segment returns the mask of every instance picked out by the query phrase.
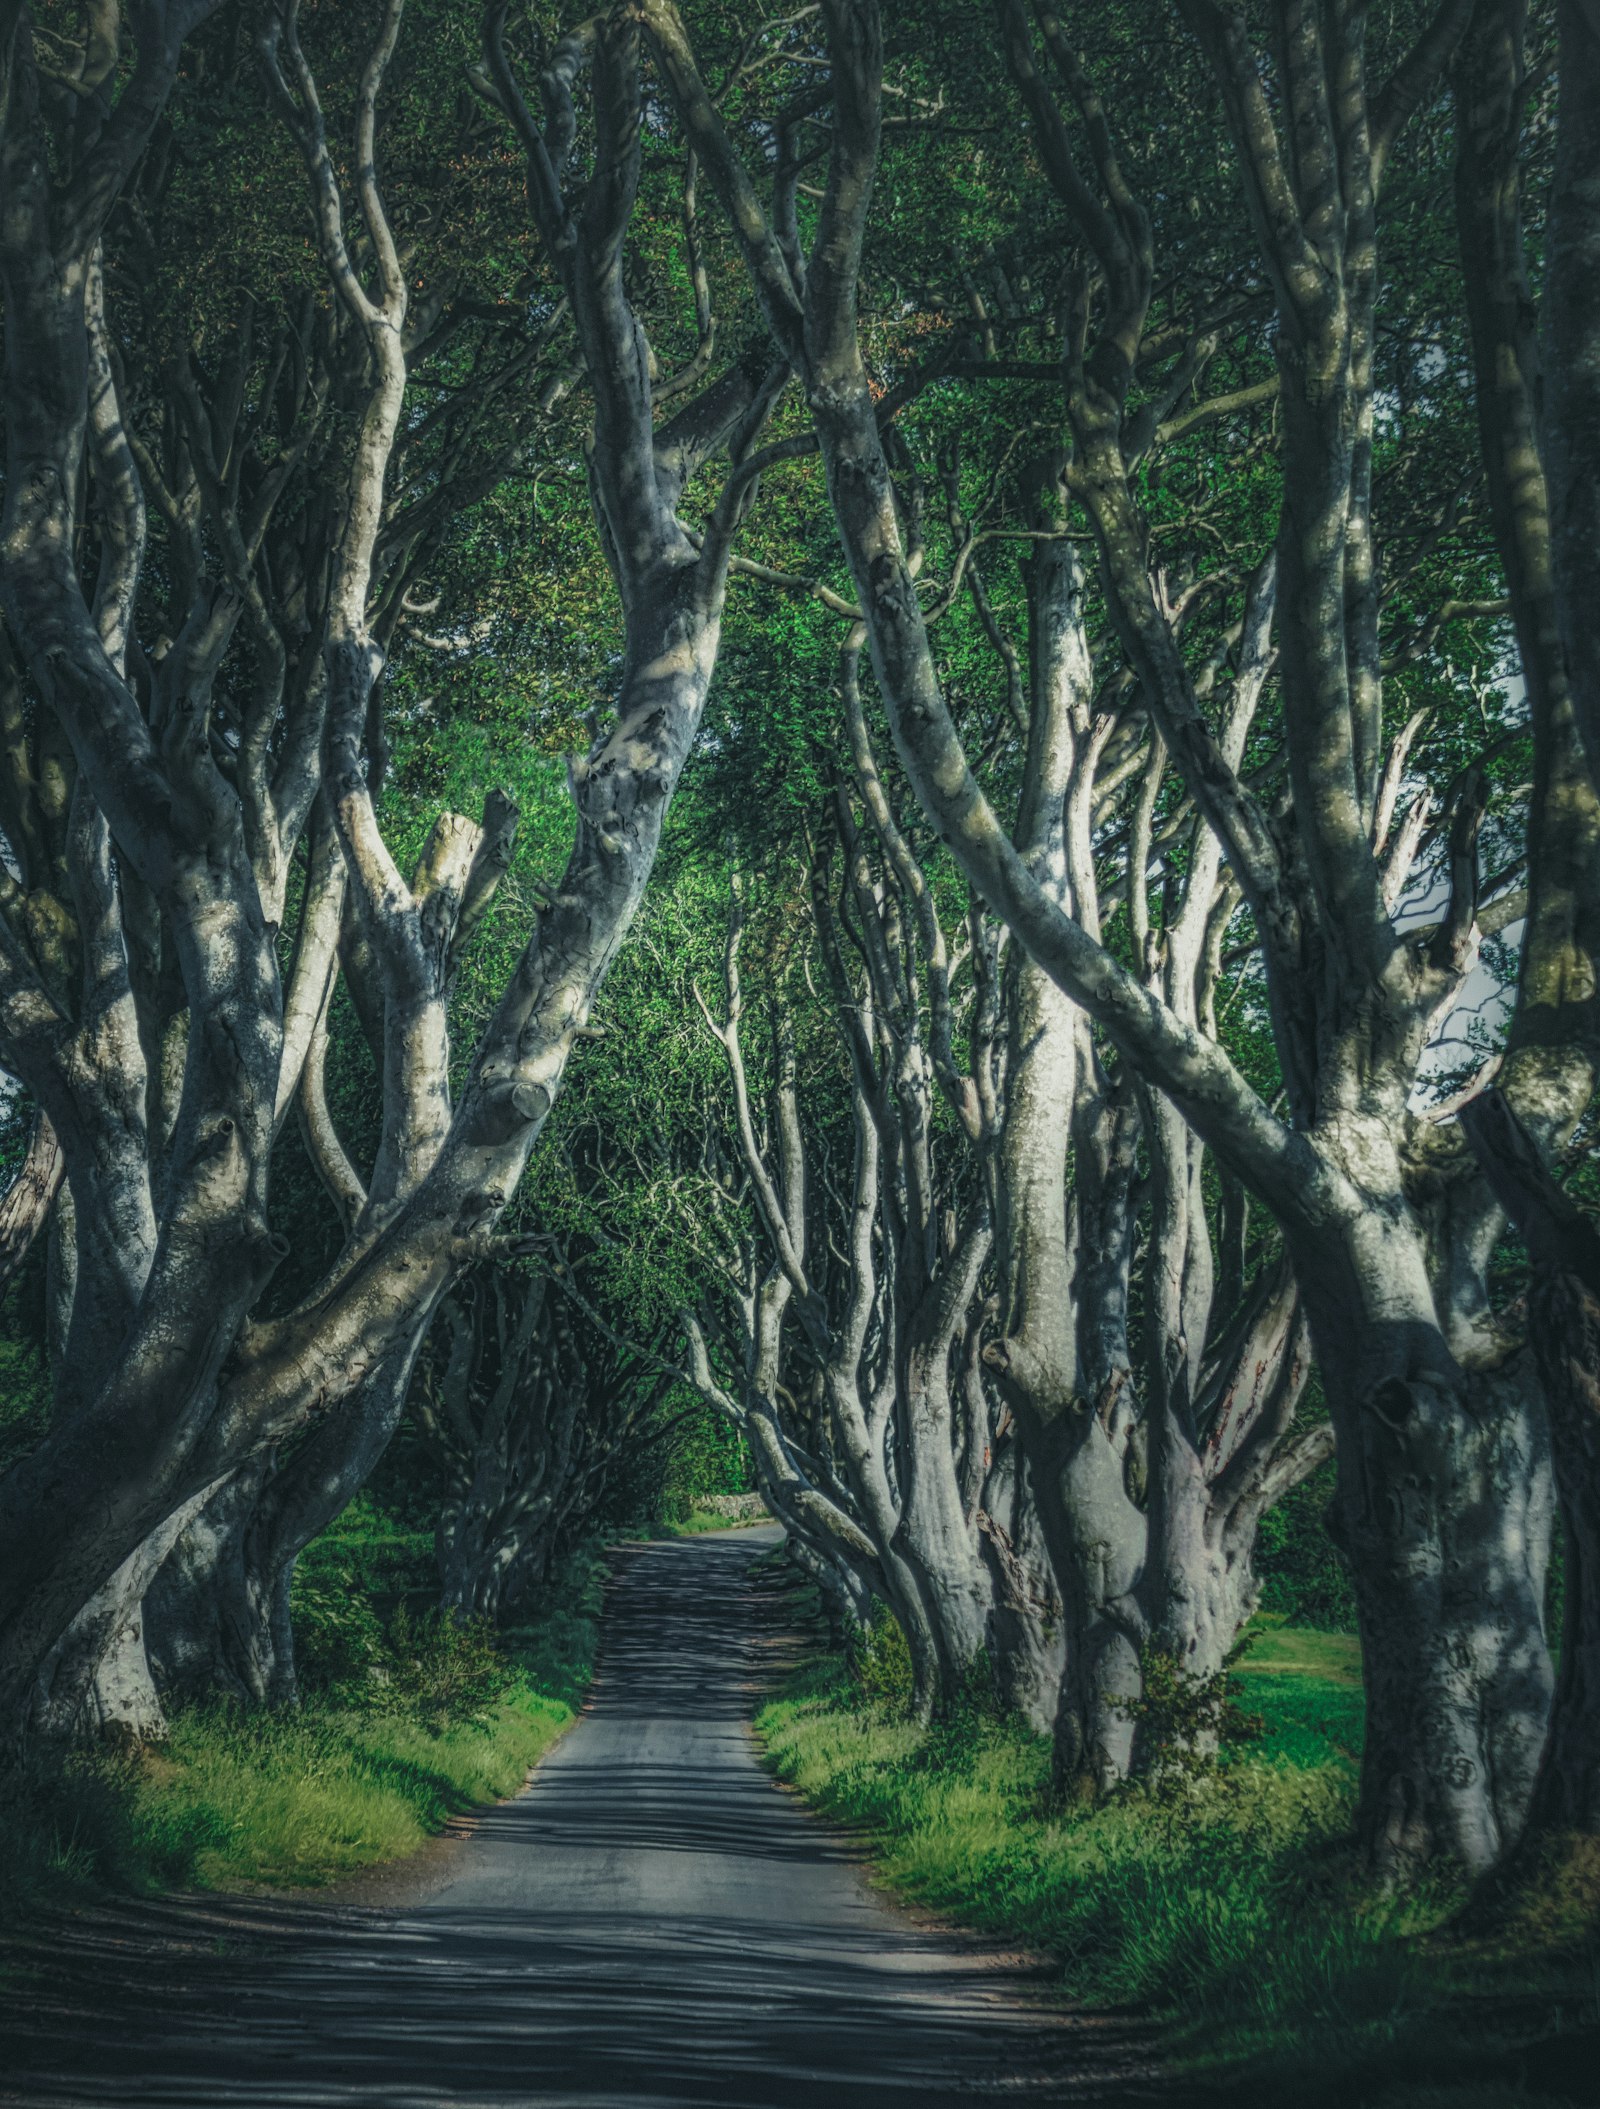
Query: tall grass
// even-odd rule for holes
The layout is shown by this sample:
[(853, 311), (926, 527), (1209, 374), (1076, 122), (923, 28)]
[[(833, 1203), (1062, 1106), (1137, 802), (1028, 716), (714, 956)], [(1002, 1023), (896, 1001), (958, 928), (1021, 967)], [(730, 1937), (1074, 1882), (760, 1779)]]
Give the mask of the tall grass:
[[(880, 1639), (858, 1666), (831, 1655), (812, 1659), (762, 1709), (756, 1722), (769, 1766), (820, 1809), (866, 1836), (877, 1872), (896, 1893), (1058, 1960), (1065, 1989), (1078, 2000), (1139, 2008), (1152, 2017), (1169, 2052), (1201, 2087), (1227, 2077), (1249, 2099), (1350, 2104), (1423, 2100), (1391, 2092), (1402, 2080), (1446, 2077), (1464, 2061), (1456, 2005), (1486, 1983), (1504, 1989), (1506, 1962), (1439, 1939), (1463, 1898), (1448, 1882), (1395, 1899), (1362, 1882), (1347, 1845), (1363, 1722), (1353, 1643), (1342, 1635), (1281, 1628), (1263, 1631), (1235, 1695), (1262, 1723), (1261, 1734), (1180, 1792), (1131, 1790), (1088, 1812), (1052, 1805), (1047, 1743), (975, 1705), (926, 1732), (906, 1721)], [(1569, 1957), (1523, 1964), (1523, 1984), (1542, 1984), (1570, 2018), (1582, 2019), (1582, 1992)], [(1472, 2094), (1439, 2093), (1440, 2109), (1483, 2109), (1502, 2099), (1528, 2109), (1538, 2096), (1488, 2089), (1479, 2045)]]
[(382, 1628), (365, 1599), (355, 1598), (346, 1624), (373, 1650), (364, 1665), (331, 1648), (325, 1627), (314, 1635), (337, 1670), (294, 1711), (254, 1712), (218, 1705), (180, 1711), (164, 1744), (134, 1753), (37, 1753), (0, 1771), (0, 1917), (25, 1918), (43, 1904), (100, 1890), (146, 1893), (175, 1887), (315, 1886), (415, 1850), (452, 1816), (505, 1797), (575, 1716), (592, 1665), (603, 1571), (598, 1552), (586, 1548), (568, 1560), (526, 1624), (510, 1629), (495, 1652), (481, 1638), (401, 1614)]
[[(164, 1744), (136, 1752), (35, 1753), (0, 1767), (0, 1926), (21, 1922), (47, 1903), (108, 1890), (148, 1894), (167, 1889), (316, 1886), (414, 1851), (452, 1816), (505, 1797), (575, 1716), (591, 1676), (605, 1566), (596, 1543), (576, 1549), (538, 1592), (530, 1617), (495, 1636), (450, 1626), (426, 1608), (437, 1596), (432, 1534), (403, 1528), (363, 1495), (298, 1563), (293, 1617), (304, 1704), (294, 1711), (255, 1712), (221, 1704), (178, 1711)], [(687, 1534), (726, 1526), (725, 1519), (694, 1509), (670, 1524), (641, 1525), (616, 1535)]]

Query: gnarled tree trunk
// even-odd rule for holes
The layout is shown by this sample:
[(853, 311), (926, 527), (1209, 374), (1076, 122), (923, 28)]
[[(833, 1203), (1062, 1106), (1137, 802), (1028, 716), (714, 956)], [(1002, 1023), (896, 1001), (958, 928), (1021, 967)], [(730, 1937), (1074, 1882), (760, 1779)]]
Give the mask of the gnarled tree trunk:
[(1559, 1668), (1546, 1744), (1530, 1811), (1530, 1826), (1547, 1833), (1600, 1831), (1600, 1234), (1551, 1177), (1532, 1138), (1501, 1093), (1489, 1090), (1464, 1108), (1461, 1122), (1497, 1195), (1527, 1245), (1533, 1273), (1528, 1296), (1528, 1335), (1550, 1413), (1556, 1479), (1563, 1525), (1565, 1595)]

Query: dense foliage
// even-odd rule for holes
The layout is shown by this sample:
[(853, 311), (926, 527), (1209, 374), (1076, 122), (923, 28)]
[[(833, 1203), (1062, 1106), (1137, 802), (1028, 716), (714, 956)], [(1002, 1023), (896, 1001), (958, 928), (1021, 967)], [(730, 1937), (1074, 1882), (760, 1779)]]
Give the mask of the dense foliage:
[[(696, 1520), (700, 1498), (759, 1495), (857, 1667), (769, 1724), (792, 1777), (832, 1781), (864, 1738), (886, 1822), (938, 1772), (939, 1897), (980, 1891), (1026, 1829), (1023, 1917), (1108, 1996), (1148, 1998), (1194, 1923), (1190, 1905), (1112, 1939), (1155, 1889), (1127, 1797), (1205, 1805), (1169, 1862), (1183, 1896), (1238, 1880), (1233, 1949), (1191, 1958), (1193, 1999), (1264, 1967), (1274, 1911), (1343, 1840), (1356, 1883), (1427, 1897), (1561, 1863), (1591, 1883), (1600, 1810), (1600, 1482), (1596, 1441), (1600, 656), (1594, 621), (1600, 37), (1569, 0), (853, 4), (763, 14), (719, 0), (631, 0), (574, 24), (543, 2), (154, 0), (134, 10), (0, 7), (0, 312), (7, 362), (0, 615), (0, 1738), (24, 1763), (96, 1739), (170, 1748), (192, 1781), (235, 1734), (283, 1764), (361, 1766), (387, 1736), (524, 1734), (549, 1716), (502, 1648), (599, 1528)], [(1227, 1684), (1254, 1619), (1360, 1640), (1362, 1745), (1308, 1754), (1268, 1705), (1268, 1748), (1217, 1765), (1241, 1719)], [(1338, 1893), (1317, 1908), (1352, 1941), (1351, 1984), (1388, 1967), (1389, 1908)]]

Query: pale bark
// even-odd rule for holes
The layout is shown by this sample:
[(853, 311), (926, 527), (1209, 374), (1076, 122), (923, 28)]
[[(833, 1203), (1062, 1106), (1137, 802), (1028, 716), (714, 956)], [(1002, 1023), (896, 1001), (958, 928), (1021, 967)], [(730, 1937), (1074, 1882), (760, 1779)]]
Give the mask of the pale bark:
[(223, 1694), (257, 1705), (295, 1706), (300, 1696), (289, 1598), (298, 1555), (337, 1520), (371, 1475), (402, 1418), (415, 1349), (406, 1346), (355, 1394), (344, 1399), (286, 1459), (270, 1451), (256, 1455), (224, 1482), (181, 1534), (151, 1585), (145, 1609), (150, 1653), (162, 1692), (185, 1700)]
[[(8, 1560), (0, 1585), (0, 1717), (15, 1724), (40, 1663), (87, 1601), (184, 1503), (353, 1396), (415, 1348), (439, 1294), (483, 1246), (549, 1111), (597, 988), (637, 907), (715, 665), (729, 544), (755, 488), (753, 473), (732, 478), (698, 547), (675, 512), (688, 482), (720, 451), (742, 457), (785, 378), (781, 363), (738, 365), (657, 430), (644, 334), (622, 288), (622, 246), (636, 188), (641, 118), (634, 31), (616, 25), (566, 51), (555, 69), (550, 140), (530, 123), (491, 22), (491, 73), (527, 147), (539, 231), (564, 283), (595, 398), (594, 486), (626, 632), (615, 719), (574, 766), (575, 849), (479, 1042), (459, 1105), (450, 1103), (446, 1014), (453, 944), (467, 929), (496, 822), (491, 811), (464, 872), (453, 851), (464, 823), (445, 824), (442, 861), (405, 886), (376, 829), (364, 737), (406, 571), (385, 572), (385, 471), (401, 417), (409, 292), (376, 187), (376, 103), (401, 8), (389, 0), (356, 99), (355, 179), (376, 290), (353, 267), (315, 83), (289, 0), (267, 20), (266, 54), (306, 162), (322, 259), (349, 329), (372, 361), (362, 423), (327, 532), (337, 536), (314, 668), (283, 683), (238, 556), (260, 546), (221, 510), (213, 523), (231, 593), (194, 571), (195, 617), (159, 667), (148, 717), (117, 665), (147, 457), (121, 431), (110, 363), (98, 359), (91, 302), (98, 231), (161, 108), (197, 5), (142, 10), (135, 71), (103, 132), (69, 168), (44, 138), (30, 47), (19, 31), (6, 46), (4, 279), (8, 370), (3, 599), (49, 723), (64, 732), (78, 770), (68, 862), (85, 908), (83, 1013), (99, 1034), (84, 1064), (85, 1030), (6, 919), (0, 1014), (5, 1053), (60, 1137), (77, 1225), (69, 1359), (77, 1403), (0, 1487)], [(283, 1248), (266, 1227), (270, 1145), (291, 1100), (293, 1064), (314, 1046), (333, 905), (318, 885), (287, 1024), (275, 953), (276, 894), (320, 781), (353, 906), (382, 987), (382, 1138), (344, 1254), (301, 1307), (260, 1325), (248, 1316)], [(167, 1014), (186, 1036), (182, 1089), (170, 1135), (146, 1119), (151, 1067), (129, 992), (122, 907), (150, 901), (182, 987)], [(246, 606), (265, 676), (250, 739), (284, 728), (280, 765), (224, 782), (206, 735), (216, 673)], [(571, 138), (571, 81), (591, 60), (599, 124), (594, 172), (569, 204), (548, 143)], [(91, 611), (70, 563), (85, 454), (115, 560)]]
[(1463, 1108), (1462, 1123), (1495, 1191), (1528, 1247), (1533, 1276), (1528, 1295), (1528, 1331), (1549, 1407), (1563, 1528), (1565, 1599), (1560, 1661), (1550, 1725), (1529, 1816), (1536, 1832), (1594, 1832), (1600, 1828), (1600, 1380), (1600, 1234), (1553, 1180), (1532, 1137), (1499, 1091), (1490, 1090)]
[[(1137, 1594), (1147, 1551), (1135, 1446), (1137, 1411), (1127, 1329), (1137, 1114), (1127, 1085), (1104, 1074), (1084, 1013), (1025, 953), (1009, 967), (1004, 1110), (994, 1148), (992, 1173), (1002, 1297), (998, 1336), (984, 1354), (1018, 1423), (1030, 1485), (1063, 1608), (1062, 1683), (1050, 1713), (1057, 1787), (1072, 1798), (1102, 1794), (1126, 1774), (1133, 1748), (1126, 1702), (1138, 1695), (1142, 1617)], [(1015, 838), (1019, 853), (1050, 896), (1098, 928), (1098, 897), (1088, 843), (1096, 770), (1114, 721), (1095, 714), (1080, 565), (1070, 543), (1041, 544), (1028, 564), (1028, 754)]]
[[(270, 1568), (256, 1542), (255, 1523), (263, 1490), (271, 1477), (276, 1459), (268, 1452), (245, 1463), (210, 1496), (182, 1533), (149, 1585), (143, 1604), (149, 1656), (159, 1689), (170, 1703), (229, 1697), (251, 1704), (289, 1703), (294, 1696), (288, 1598), (289, 1570)], [(280, 1669), (288, 1671), (288, 1682), (280, 1681)]]
[(730, 1391), (716, 1376), (700, 1316), (686, 1311), (679, 1315), (690, 1349), (685, 1377), (700, 1396), (745, 1436), (758, 1488), (766, 1507), (781, 1521), (798, 1560), (819, 1582), (846, 1627), (868, 1624), (873, 1600), (890, 1601), (889, 1587), (872, 1536), (854, 1514), (847, 1495), (789, 1433), (780, 1403), (781, 1324), (790, 1294), (788, 1282), (777, 1270), (760, 1279), (753, 1268), (734, 1292), (741, 1319), (738, 1392)]
[[(777, 1331), (785, 1309), (794, 1312), (812, 1361), (839, 1476), (877, 1579), (905, 1634), (913, 1665), (915, 1712), (926, 1717), (955, 1695), (970, 1675), (984, 1642), (988, 1592), (957, 1490), (948, 1380), (948, 1353), (973, 1292), (982, 1234), (974, 1224), (963, 1242), (965, 1264), (923, 1274), (924, 1239), (935, 1236), (923, 1122), (927, 1104), (915, 1058), (879, 1032), (871, 979), (859, 995), (850, 988), (836, 944), (826, 946), (840, 1027), (851, 1053), (853, 1152), (848, 1213), (838, 1230), (843, 1264), (819, 1277), (811, 1263), (806, 1168), (792, 1052), (781, 1055), (776, 1089), (779, 1160), (775, 1171), (758, 1137), (742, 1047), (741, 904), (735, 895), (726, 956), (727, 1018), (706, 1021), (727, 1054), (741, 1155), (783, 1289), (766, 1318), (764, 1382), (750, 1392), (752, 1444), (762, 1469), (778, 1476)], [(881, 905), (858, 870), (854, 896), (876, 944), (882, 945)], [(822, 928), (832, 929), (824, 881), (812, 888)], [(780, 1515), (798, 1494), (774, 1487)], [(894, 1196), (898, 1190), (910, 1214), (897, 1226)], [(965, 1291), (940, 1299), (952, 1279), (964, 1281)], [(881, 1224), (886, 1280), (876, 1258)]]
[(1594, 1716), (1597, 1633), (1592, 1389), (1583, 1373), (1594, 1361), (1596, 1274), (1589, 1235), (1540, 1160), (1564, 1146), (1600, 1072), (1600, 807), (1595, 790), (1597, 671), (1586, 585), (1575, 574), (1572, 552), (1594, 505), (1583, 466), (1592, 459), (1599, 310), (1582, 275), (1600, 237), (1595, 124), (1578, 83), (1600, 81), (1600, 35), (1579, 9), (1562, 10), (1558, 163), (1548, 231), (1542, 344), (1524, 256), (1520, 162), (1528, 92), (1522, 0), (1479, 0), (1457, 69), (1457, 203), (1484, 458), (1497, 543), (1506, 572), (1535, 738), (1526, 919), (1515, 1010), (1495, 1090), (1464, 1105), (1460, 1123), (1494, 1191), (1529, 1245), (1528, 1338), (1550, 1421), (1570, 1576), (1559, 1675), (1532, 1817), (1541, 1828), (1593, 1827), (1599, 1807)]
[(1054, 1563), (1043, 1541), (1038, 1505), (1028, 1484), (1026, 1463), (1015, 1440), (1004, 1443), (986, 1478), (978, 1521), (982, 1554), (992, 1574), (993, 1598), (991, 1637), (996, 1693), (1002, 1705), (1037, 1732), (1054, 1737), (1065, 1685), (1068, 1641), (1062, 1600), (1055, 1581)]
[(859, 1645), (870, 1628), (873, 1603), (872, 1594), (848, 1565), (818, 1547), (811, 1539), (792, 1531), (786, 1537), (787, 1556), (816, 1586), (829, 1622), (830, 1634), (836, 1645), (847, 1648)]
[(150, 1658), (145, 1599), (151, 1582), (205, 1498), (196, 1496), (148, 1536), (76, 1616), (42, 1663), (32, 1692), (28, 1728), (31, 1734), (50, 1740), (109, 1740), (128, 1743), (161, 1740), (167, 1733), (167, 1720)]
[[(1278, 542), (1279, 587), (1292, 614), (1281, 654), (1296, 829), (1291, 857), (1217, 746), (1156, 604), (1120, 453), (1121, 412), (1151, 286), (1148, 228), (1070, 49), (1050, 47), (1082, 115), (1106, 207), (1076, 173), (1064, 127), (1050, 132), (1045, 165), (1106, 277), (1108, 299), (1091, 345), (1070, 348), (1066, 395), (1083, 463), (1074, 485), (1093, 518), (1109, 587), (1155, 723), (1252, 905), (1264, 949), (1294, 1129), (1268, 1111), (1214, 1041), (1144, 988), (1054, 903), (1005, 835), (972, 775), (938, 681), (906, 555), (855, 324), (855, 282), (879, 139), (882, 49), (876, 9), (827, 5), (835, 136), (815, 265), (799, 286), (771, 235), (670, 8), (654, 0), (645, 13), (698, 156), (725, 197), (776, 338), (801, 371), (880, 686), (907, 774), (967, 875), (1033, 954), (1280, 1219), (1302, 1284), (1340, 1438), (1342, 1514), (1354, 1539), (1373, 1705), (1395, 1709), (1368, 1742), (1361, 1825), (1372, 1852), (1388, 1862), (1439, 1849), (1481, 1867), (1514, 1836), (1525, 1806), (1549, 1678), (1540, 1623), (1544, 1468), (1536, 1418), (1519, 1386), (1474, 1373), (1471, 1263), (1486, 1259), (1475, 1225), (1441, 1239), (1415, 1205), (1402, 1152), (1409, 1092), (1432, 1020), (1471, 961), (1471, 800), (1455, 815), (1453, 905), (1425, 948), (1409, 945), (1390, 921), (1371, 840), (1382, 763), (1377, 746), (1377, 598), (1370, 544), (1372, 232), (1378, 178), (1395, 131), (1449, 56), (1452, 35), (1424, 40), (1368, 128), (1357, 24), (1343, 17), (1329, 30), (1338, 51), (1285, 46), (1282, 87), (1294, 123), (1325, 146), (1335, 123), (1346, 148), (1285, 162), (1242, 21), (1199, 3), (1187, 10), (1221, 84), (1278, 310), (1287, 489)], [(1495, 1601), (1496, 1625), (1486, 1632), (1463, 1570)], [(1344, 184), (1337, 215), (1323, 191)], [(1317, 101), (1333, 81), (1340, 107)]]
[(30, 1127), (27, 1149), (12, 1182), (0, 1199), (0, 1288), (19, 1270), (47, 1222), (64, 1176), (64, 1158), (47, 1115), (36, 1109)]

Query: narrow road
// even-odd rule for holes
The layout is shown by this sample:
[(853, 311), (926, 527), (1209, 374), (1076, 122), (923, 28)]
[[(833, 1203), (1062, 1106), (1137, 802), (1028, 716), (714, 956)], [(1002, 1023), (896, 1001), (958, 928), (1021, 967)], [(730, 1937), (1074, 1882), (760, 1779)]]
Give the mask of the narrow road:
[(618, 1556), (592, 1704), (518, 1798), (491, 1812), (437, 1858), (429, 1893), (397, 1910), (270, 1906), (241, 1958), (197, 1962), (129, 2007), (138, 1963), (109, 1970), (105, 2007), (24, 2027), (0, 2067), (0, 2100), (29, 2105), (203, 2105), (208, 2109), (311, 2109), (311, 2105), (473, 2109), (656, 2109), (656, 2105), (912, 2105), (933, 2109), (991, 2094), (1034, 2102), (1118, 2100), (1116, 2044), (1059, 2019), (1024, 1984), (971, 1944), (916, 1927), (871, 1892), (844, 1845), (776, 1788), (759, 1768), (748, 1728), (762, 1605), (753, 1563), (776, 1534), (754, 1531), (630, 1548)]

